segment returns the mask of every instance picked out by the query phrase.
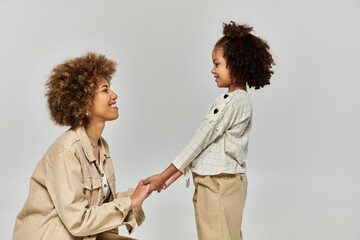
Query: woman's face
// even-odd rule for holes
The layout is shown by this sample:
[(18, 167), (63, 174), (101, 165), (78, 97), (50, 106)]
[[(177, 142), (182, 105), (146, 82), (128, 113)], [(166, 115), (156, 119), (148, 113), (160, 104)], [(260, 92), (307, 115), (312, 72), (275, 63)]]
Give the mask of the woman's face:
[(213, 52), (212, 53), (212, 59), (214, 66), (212, 70), (211, 71), (212, 74), (214, 74), (215, 80), (219, 88), (225, 88), (230, 87), (231, 83), (232, 83), (230, 75), (230, 72), (226, 65), (226, 61), (223, 57), (223, 49), (221, 48), (214, 48)]
[(115, 101), (118, 97), (110, 88), (110, 84), (103, 77), (99, 77), (97, 83), (98, 88), (95, 90), (93, 98), (93, 104), (90, 110), (91, 114), (90, 117), (90, 121), (109, 121), (114, 120), (118, 118), (118, 108), (116, 105), (116, 101)]

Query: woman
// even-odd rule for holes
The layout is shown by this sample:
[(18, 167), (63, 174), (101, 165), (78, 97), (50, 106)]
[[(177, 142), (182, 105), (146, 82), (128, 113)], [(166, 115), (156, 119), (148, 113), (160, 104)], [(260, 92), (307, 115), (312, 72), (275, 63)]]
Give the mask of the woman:
[(140, 225), (144, 219), (144, 214), (141, 208), (141, 204), (148, 195), (149, 186), (138, 185), (136, 189), (130, 189), (126, 192), (116, 193), (115, 188), (115, 179), (112, 161), (109, 152), (108, 144), (101, 136), (106, 121), (111, 121), (118, 118), (118, 110), (116, 103), (117, 96), (110, 88), (110, 81), (115, 70), (116, 63), (104, 57), (106, 56), (89, 53), (87, 55), (69, 60), (54, 68), (48, 80), (46, 94), (51, 117), (57, 124), (72, 126), (69, 130), (60, 136), (52, 145), (39, 162), (31, 178), (29, 194), (23, 208), (17, 217), (13, 235), (13, 240), (28, 239), (62, 239), (90, 239), (103, 238), (107, 236), (112, 239), (131, 239), (116, 237), (118, 226), (125, 225), (131, 234), (136, 224)]

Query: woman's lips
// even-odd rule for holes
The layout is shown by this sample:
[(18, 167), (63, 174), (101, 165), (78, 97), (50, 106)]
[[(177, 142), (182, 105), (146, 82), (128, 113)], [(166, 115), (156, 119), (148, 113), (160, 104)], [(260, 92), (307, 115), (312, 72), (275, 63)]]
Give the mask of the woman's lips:
[(118, 106), (117, 108), (116, 103), (114, 103), (110, 104), (111, 109), (112, 108), (116, 108), (117, 110)]

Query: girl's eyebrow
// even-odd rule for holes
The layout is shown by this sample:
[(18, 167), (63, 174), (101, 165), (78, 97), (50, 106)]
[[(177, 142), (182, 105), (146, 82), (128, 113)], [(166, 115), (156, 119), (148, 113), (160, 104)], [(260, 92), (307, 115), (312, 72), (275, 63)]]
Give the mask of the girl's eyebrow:
[(219, 59), (215, 58), (214, 57), (213, 62), (214, 62)]
[(108, 88), (109, 86), (105, 84), (106, 85), (104, 85), (100, 88), (104, 88), (104, 87)]

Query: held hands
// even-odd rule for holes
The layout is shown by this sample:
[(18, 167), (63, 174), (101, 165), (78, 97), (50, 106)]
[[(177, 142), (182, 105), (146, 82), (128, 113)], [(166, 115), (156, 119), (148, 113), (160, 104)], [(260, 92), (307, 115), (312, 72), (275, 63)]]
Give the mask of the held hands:
[(181, 173), (183, 172), (179, 171), (177, 172), (170, 177), (170, 178), (166, 180), (164, 184), (159, 188), (154, 190), (157, 190), (158, 193), (162, 192), (161, 191), (166, 189), (167, 188), (183, 174)]
[(164, 183), (165, 185), (166, 179), (160, 174), (156, 174), (141, 181), (142, 183), (143, 184), (149, 186), (149, 193), (150, 193), (156, 190), (159, 192), (163, 187)]
[(150, 185), (143, 185), (140, 181), (136, 188), (134, 192), (131, 196), (131, 209), (135, 208), (136, 207), (141, 206), (143, 202), (147, 197), (151, 195), (151, 192), (149, 191)]
[(146, 185), (150, 185), (149, 189), (149, 193), (156, 190), (156, 191), (161, 192), (161, 190), (165, 190), (168, 187), (182, 175), (182, 172), (176, 168), (172, 163), (167, 169), (160, 174), (157, 174), (147, 178), (141, 181), (142, 184)]
[(182, 172), (176, 168), (173, 164), (170, 164), (170, 166), (160, 174), (157, 174), (140, 181), (131, 197), (131, 209), (142, 205), (143, 201), (149, 196), (150, 196), (152, 192), (156, 190), (159, 192), (164, 189), (168, 187), (182, 175)]

